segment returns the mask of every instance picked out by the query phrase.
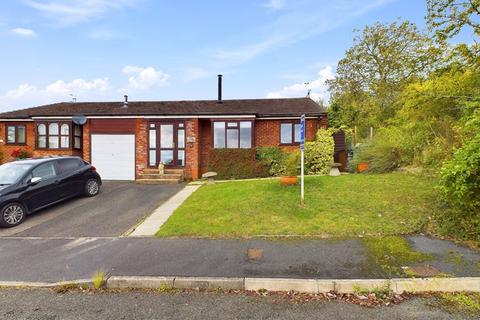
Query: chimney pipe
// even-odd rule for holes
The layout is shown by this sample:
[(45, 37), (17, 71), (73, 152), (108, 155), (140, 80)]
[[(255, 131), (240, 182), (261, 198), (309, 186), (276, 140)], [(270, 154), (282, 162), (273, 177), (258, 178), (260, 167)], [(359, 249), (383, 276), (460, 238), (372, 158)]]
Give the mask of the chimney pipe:
[(124, 95), (124, 99), (125, 99), (124, 101), (123, 108), (128, 108), (128, 95)]
[(218, 76), (218, 103), (222, 103), (223, 102), (222, 99), (222, 76), (220, 73)]

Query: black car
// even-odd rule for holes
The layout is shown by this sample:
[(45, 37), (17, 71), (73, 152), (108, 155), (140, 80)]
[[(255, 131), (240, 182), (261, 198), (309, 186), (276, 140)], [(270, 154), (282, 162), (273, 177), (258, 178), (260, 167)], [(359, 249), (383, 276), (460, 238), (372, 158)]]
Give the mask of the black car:
[(27, 215), (46, 207), (70, 198), (82, 195), (89, 197), (95, 196), (99, 193), (102, 182), (100, 176), (94, 167), (77, 157), (52, 157), (45, 158), (21, 160), (0, 165), (0, 227), (13, 227), (23, 222)]

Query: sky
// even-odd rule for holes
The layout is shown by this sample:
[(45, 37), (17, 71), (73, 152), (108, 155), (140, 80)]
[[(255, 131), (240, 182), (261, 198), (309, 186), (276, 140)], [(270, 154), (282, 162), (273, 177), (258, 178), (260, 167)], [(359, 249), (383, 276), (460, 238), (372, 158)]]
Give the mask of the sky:
[[(354, 30), (376, 22), (392, 22), (400, 18), (415, 22), (421, 29), (425, 29), (426, 0), (158, 0), (10, 0), (0, 2), (0, 112), (62, 101), (123, 101), (123, 94), (129, 94), (129, 100), (178, 100), (217, 99), (217, 74), (224, 74), (223, 95), (225, 99), (303, 97), (311, 89), (311, 98), (329, 100), (325, 80), (333, 77), (337, 63), (352, 44)], [(304, 82), (310, 83), (307, 89)]]

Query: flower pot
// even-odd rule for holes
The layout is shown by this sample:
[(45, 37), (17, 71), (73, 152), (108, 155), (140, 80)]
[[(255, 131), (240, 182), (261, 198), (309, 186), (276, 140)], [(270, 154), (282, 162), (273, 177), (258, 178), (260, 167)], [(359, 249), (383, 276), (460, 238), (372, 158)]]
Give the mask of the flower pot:
[(358, 163), (357, 166), (357, 170), (360, 174), (361, 173), (367, 170), (368, 168), (368, 163)]
[(296, 176), (282, 176), (281, 175), (280, 180), (281, 185), (285, 186), (289, 186), (296, 185), (298, 181), (298, 177)]

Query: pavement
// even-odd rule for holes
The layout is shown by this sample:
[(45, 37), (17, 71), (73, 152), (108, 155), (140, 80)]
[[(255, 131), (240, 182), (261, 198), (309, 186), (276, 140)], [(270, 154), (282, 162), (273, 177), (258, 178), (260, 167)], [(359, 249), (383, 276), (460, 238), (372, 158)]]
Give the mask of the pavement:
[(294, 320), (311, 319), (353, 319), (357, 320), (394, 319), (408, 320), (413, 319), (478, 319), (480, 314), (462, 314), (459, 310), (445, 309), (436, 297), (424, 298), (414, 298), (398, 305), (384, 307), (368, 308), (337, 301), (315, 301), (304, 303), (293, 303), (278, 297), (255, 297), (240, 295), (229, 295), (198, 293), (181, 293), (175, 294), (148, 292), (120, 292), (114, 293), (104, 292), (97, 294), (70, 292), (63, 294), (57, 294), (50, 290), (20, 290), (2, 289), (0, 296), (0, 318), (5, 320), (14, 319), (62, 319), (66, 320), (73, 319), (95, 320), (100, 319), (112, 320), (127, 319), (264, 319)]
[[(361, 239), (333, 240), (293, 240), (285, 241), (251, 240), (163, 239), (151, 238), (73, 238), (55, 239), (33, 238), (0, 238), (0, 281), (30, 281), (51, 282), (80, 279), (91, 279), (93, 273), (102, 270), (113, 276), (157, 276), (287, 278), (316, 279), (380, 279), (394, 277), (405, 277), (405, 274), (387, 275), (370, 257)], [(414, 250), (433, 255), (431, 260), (424, 262), (438, 269), (443, 273), (459, 277), (480, 277), (480, 253), (448, 241), (433, 239), (423, 236), (411, 236), (407, 238)]]
[(200, 187), (199, 185), (188, 185), (172, 197), (166, 201), (160, 206), (147, 218), (130, 233), (129, 236), (137, 237), (154, 236), (160, 228), (168, 219), (174, 212), (188, 197)]
[(132, 182), (121, 182), (105, 181), (99, 195), (92, 198), (76, 198), (45, 209), (28, 216), (27, 220), (22, 224), (13, 228), (0, 228), (0, 237), (66, 237), (119, 236), (125, 233), (151, 213), (160, 205), (166, 201), (184, 187), (184, 184), (161, 185), (139, 185)]

